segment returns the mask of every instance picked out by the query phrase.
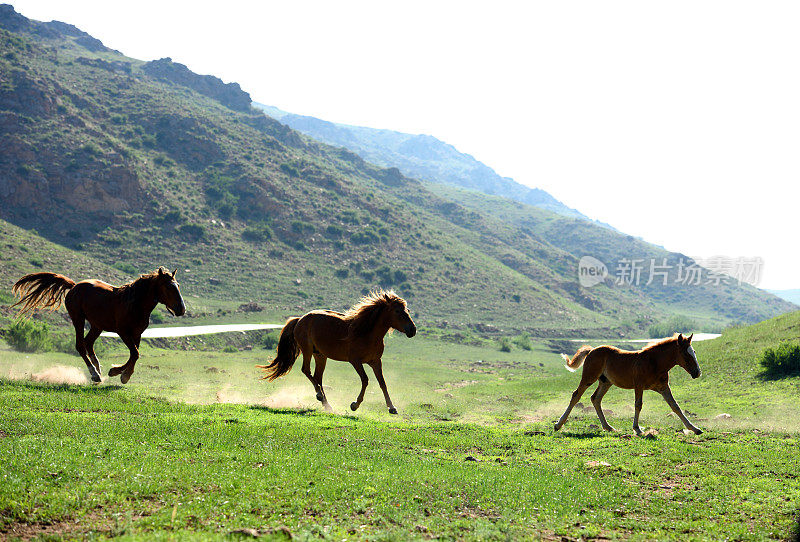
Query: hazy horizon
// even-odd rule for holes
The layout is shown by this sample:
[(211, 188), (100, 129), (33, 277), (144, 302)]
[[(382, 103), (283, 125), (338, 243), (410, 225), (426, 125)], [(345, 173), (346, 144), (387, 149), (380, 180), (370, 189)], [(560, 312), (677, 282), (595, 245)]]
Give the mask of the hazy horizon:
[(693, 257), (762, 257), (765, 262), (761, 288), (787, 289), (800, 287), (794, 275), (800, 256), (781, 239), (793, 231), (800, 165), (793, 157), (798, 141), (800, 75), (791, 69), (800, 48), (800, 37), (793, 29), (800, 7), (787, 2), (760, 5), (732, 2), (650, 4), (581, 2), (522, 6), (517, 4), (407, 3), (400, 7), (363, 2), (267, 4), (228, 3), (225, 10), (197, 9), (195, 4), (140, 2), (134, 5), (44, 0), (11, 2), (25, 17), (71, 23), (129, 56), (145, 60), (169, 57), (197, 72), (240, 83), (255, 101), (334, 122), (432, 135), (525, 185), (544, 189), (568, 206), (624, 232)]

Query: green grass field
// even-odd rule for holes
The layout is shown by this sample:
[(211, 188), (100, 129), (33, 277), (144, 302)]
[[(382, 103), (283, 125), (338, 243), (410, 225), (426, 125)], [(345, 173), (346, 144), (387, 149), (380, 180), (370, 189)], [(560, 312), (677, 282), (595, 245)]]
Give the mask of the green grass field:
[[(553, 433), (552, 422), (564, 408), (579, 377), (564, 370), (558, 355), (541, 347), (504, 353), (493, 346), (466, 346), (438, 341), (430, 337), (389, 337), (384, 360), (387, 383), (400, 415), (389, 416), (373, 377), (364, 404), (355, 415), (347, 407), (359, 390), (358, 379), (349, 365), (330, 361), (324, 380), (335, 413), (322, 413), (304, 376), (296, 369), (274, 384), (259, 380), (255, 366), (271, 354), (259, 347), (237, 353), (164, 350), (146, 346), (130, 385), (62, 385), (31, 381), (30, 376), (59, 365), (74, 368), (61, 376), (83, 376), (81, 359), (64, 353), (26, 354), (0, 348), (0, 537), (164, 539), (234, 538), (248, 535), (238, 529), (255, 529), (267, 539), (331, 539), (588, 539), (592, 538), (673, 539), (788, 539), (800, 504), (798, 434), (800, 378), (769, 381), (758, 378), (757, 354), (767, 345), (796, 334), (800, 314), (726, 332), (719, 340), (695, 345), (704, 375), (695, 382), (678, 368), (672, 374), (674, 396), (705, 434), (687, 437), (658, 394), (646, 394), (641, 426), (655, 430), (651, 438), (632, 438), (632, 392), (612, 388), (603, 404), (619, 433), (605, 435), (597, 427), (596, 414), (577, 409), (561, 433)], [(125, 353), (109, 339), (101, 358), (104, 368), (125, 360)], [(713, 419), (724, 412), (730, 419)]]

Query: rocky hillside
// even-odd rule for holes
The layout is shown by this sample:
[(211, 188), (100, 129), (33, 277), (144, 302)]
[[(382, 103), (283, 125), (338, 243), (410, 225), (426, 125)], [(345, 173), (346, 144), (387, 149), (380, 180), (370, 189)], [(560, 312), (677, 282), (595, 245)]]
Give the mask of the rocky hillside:
[[(249, 96), (238, 87), (211, 76), (200, 76), (167, 59), (147, 63), (125, 57), (68, 24), (31, 22), (4, 5), (0, 9), (0, 195), (0, 232), (9, 258), (0, 259), (4, 291), (20, 273), (43, 269), (69, 269), (70, 261), (92, 260), (98, 273), (111, 269), (127, 278), (161, 264), (181, 268), (183, 290), (200, 298), (258, 302), (285, 316), (317, 307), (343, 308), (372, 286), (394, 287), (408, 299), (421, 324), (453, 333), (523, 330), (540, 335), (619, 332), (633, 335), (673, 313), (687, 314), (716, 327), (732, 320), (759, 320), (794, 307), (764, 292), (746, 288), (661, 291), (611, 281), (586, 289), (577, 282), (578, 250), (590, 242), (614, 254), (636, 255), (645, 245), (582, 220), (573, 220), (521, 204), (507, 217), (479, 194), (437, 192), (395, 169), (373, 165), (350, 151), (317, 142), (248, 106)], [(51, 258), (53, 244), (60, 246), (58, 259)]]

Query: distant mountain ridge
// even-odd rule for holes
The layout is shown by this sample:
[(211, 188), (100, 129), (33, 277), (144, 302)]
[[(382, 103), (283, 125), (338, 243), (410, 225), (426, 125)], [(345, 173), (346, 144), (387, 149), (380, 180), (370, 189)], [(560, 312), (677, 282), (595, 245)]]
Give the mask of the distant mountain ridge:
[(800, 289), (794, 289), (778, 290), (770, 289), (765, 291), (767, 291), (780, 298), (795, 304), (800, 304)]
[(430, 135), (417, 135), (388, 130), (341, 124), (307, 116), (287, 112), (275, 107), (254, 102), (253, 105), (263, 110), (268, 115), (296, 130), (326, 143), (347, 148), (368, 161), (384, 167), (397, 167), (407, 176), (422, 180), (447, 184), (507, 198), (554, 212), (563, 216), (592, 220), (585, 215), (565, 205), (544, 190), (527, 187), (507, 177), (502, 177), (491, 168), (468, 154), (459, 152), (455, 147)]

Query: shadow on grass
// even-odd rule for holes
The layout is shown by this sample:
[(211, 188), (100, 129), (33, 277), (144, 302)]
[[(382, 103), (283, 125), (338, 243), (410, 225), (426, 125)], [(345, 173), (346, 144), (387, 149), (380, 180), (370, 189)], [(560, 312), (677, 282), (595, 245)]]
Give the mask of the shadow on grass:
[(105, 385), (88, 383), (84, 384), (60, 384), (27, 380), (23, 380), (11, 379), (0, 377), (0, 387), (5, 386), (12, 386), (20, 388), (43, 389), (73, 393), (90, 394), (107, 394), (119, 390), (124, 389), (124, 385), (116, 384)]
[(795, 378), (800, 377), (800, 371), (789, 371), (787, 372), (771, 370), (764, 369), (759, 373), (756, 376), (759, 380), (764, 381), (776, 381), (791, 378)]
[(601, 438), (609, 435), (605, 433), (594, 432), (592, 433), (564, 431), (560, 431), (558, 432), (554, 432), (552, 436), (557, 436), (561, 435), (563, 438), (588, 439)]
[(276, 407), (270, 407), (262, 405), (248, 405), (247, 408), (254, 410), (267, 412), (275, 414), (287, 414), (299, 416), (307, 416), (312, 414), (318, 412), (316, 409), (308, 408), (298, 408)]

